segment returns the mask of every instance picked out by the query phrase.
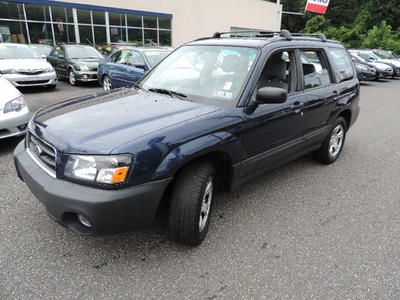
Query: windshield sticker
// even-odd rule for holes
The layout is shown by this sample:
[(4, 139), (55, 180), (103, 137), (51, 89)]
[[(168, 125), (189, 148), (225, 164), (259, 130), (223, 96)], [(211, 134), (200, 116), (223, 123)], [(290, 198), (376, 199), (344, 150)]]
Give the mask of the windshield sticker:
[(126, 50), (122, 50), (121, 53), (122, 55), (126, 55), (129, 54), (130, 50), (124, 49)]
[(213, 94), (214, 97), (219, 97), (227, 99), (232, 99), (233, 95), (233, 93), (232, 92), (220, 91), (214, 91)]
[(233, 83), (229, 81), (225, 82), (223, 89), (226, 91), (229, 91), (232, 87)]

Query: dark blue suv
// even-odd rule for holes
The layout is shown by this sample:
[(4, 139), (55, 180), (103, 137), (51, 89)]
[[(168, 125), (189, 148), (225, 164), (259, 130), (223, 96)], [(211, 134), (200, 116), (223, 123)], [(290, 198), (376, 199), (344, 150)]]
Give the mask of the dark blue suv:
[(80, 234), (102, 234), (144, 227), (150, 225), (161, 202), (165, 201), (169, 208), (169, 230), (171, 238), (190, 245), (199, 245), (207, 235), (216, 188), (232, 192), (241, 184), (264, 172), (311, 152), (322, 163), (329, 164), (337, 160), (343, 148), (347, 132), (359, 115), (359, 83), (355, 69), (347, 50), (337, 42), (327, 40), (323, 35), (301, 36), (283, 32), (216, 33), (213, 37), (191, 42), (177, 49), (145, 76), (135, 88), (119, 90), (70, 100), (46, 108), (36, 113), (29, 124), (29, 131), (24, 141), (19, 144), (14, 153), (18, 174), (34, 194), (45, 206), (52, 217), (65, 226)]

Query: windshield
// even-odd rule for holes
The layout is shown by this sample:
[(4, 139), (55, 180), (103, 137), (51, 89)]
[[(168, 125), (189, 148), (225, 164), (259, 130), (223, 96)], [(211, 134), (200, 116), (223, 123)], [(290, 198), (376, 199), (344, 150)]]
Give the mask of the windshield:
[(378, 56), (383, 59), (395, 59), (394, 55), (389, 51), (387, 51), (379, 50), (379, 51), (375, 53)]
[(377, 56), (370, 52), (361, 52), (360, 51), (359, 56), (367, 60), (368, 61), (375, 61), (379, 59)]
[(236, 47), (212, 46), (185, 46), (180, 48), (167, 57), (141, 81), (141, 86), (146, 89), (166, 89), (187, 95), (188, 100), (203, 103), (228, 107), (236, 105), (240, 93), (251, 69), (258, 54), (258, 50), (252, 48)]
[(67, 46), (66, 49), (69, 59), (77, 59), (94, 58), (99, 59), (104, 57), (97, 51), (97, 50), (92, 47), (88, 46)]
[(151, 68), (155, 66), (158, 63), (170, 53), (170, 51), (149, 50), (148, 50), (144, 51), (144, 54), (149, 63)]
[(41, 57), (37, 54), (37, 53), (27, 46), (25, 45), (10, 45), (0, 44), (0, 59), (37, 59)]
[(30, 47), (40, 55), (43, 55), (48, 56), (50, 53), (52, 49), (50, 46), (44, 45), (30, 45)]

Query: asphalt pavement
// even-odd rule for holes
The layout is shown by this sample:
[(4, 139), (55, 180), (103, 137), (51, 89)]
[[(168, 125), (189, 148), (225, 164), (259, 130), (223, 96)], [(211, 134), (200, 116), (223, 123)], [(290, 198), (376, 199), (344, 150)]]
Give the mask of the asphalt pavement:
[[(167, 240), (165, 215), (161, 214), (150, 230), (97, 237), (80, 236), (62, 227), (48, 217), (44, 208), (17, 177), (12, 160), (12, 152), (19, 140), (0, 141), (0, 299), (65, 299), (80, 298), (84, 299), (121, 298), (127, 299), (186, 298), (195, 299), (278, 298), (301, 299), (364, 299), (368, 298), (389, 299), (400, 298), (400, 95), (400, 81), (370, 82), (362, 86), (361, 112), (358, 121), (349, 132), (343, 153), (335, 164), (327, 166), (316, 163), (309, 156), (296, 160), (245, 185), (235, 194), (218, 194), (208, 237), (200, 247), (189, 248)], [(31, 105), (41, 106), (70, 97), (97, 91), (97, 86), (72, 88), (63, 83), (56, 92), (28, 91), (26, 96)]]

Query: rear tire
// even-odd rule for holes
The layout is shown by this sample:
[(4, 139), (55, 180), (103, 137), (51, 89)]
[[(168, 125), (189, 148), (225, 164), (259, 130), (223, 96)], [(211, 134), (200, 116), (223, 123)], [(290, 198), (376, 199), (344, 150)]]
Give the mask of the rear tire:
[(171, 200), (169, 210), (169, 235), (172, 239), (187, 245), (194, 246), (200, 245), (207, 235), (210, 219), (213, 203), (213, 197), (215, 188), (215, 171), (213, 166), (210, 162), (204, 161), (199, 161), (188, 166), (179, 173), (174, 184), (171, 196)]
[(320, 149), (314, 152), (315, 159), (325, 164), (330, 164), (336, 161), (339, 157), (343, 149), (346, 137), (347, 128), (347, 124), (344, 118), (340, 117), (335, 121), (329, 134), (326, 138), (322, 145)]

